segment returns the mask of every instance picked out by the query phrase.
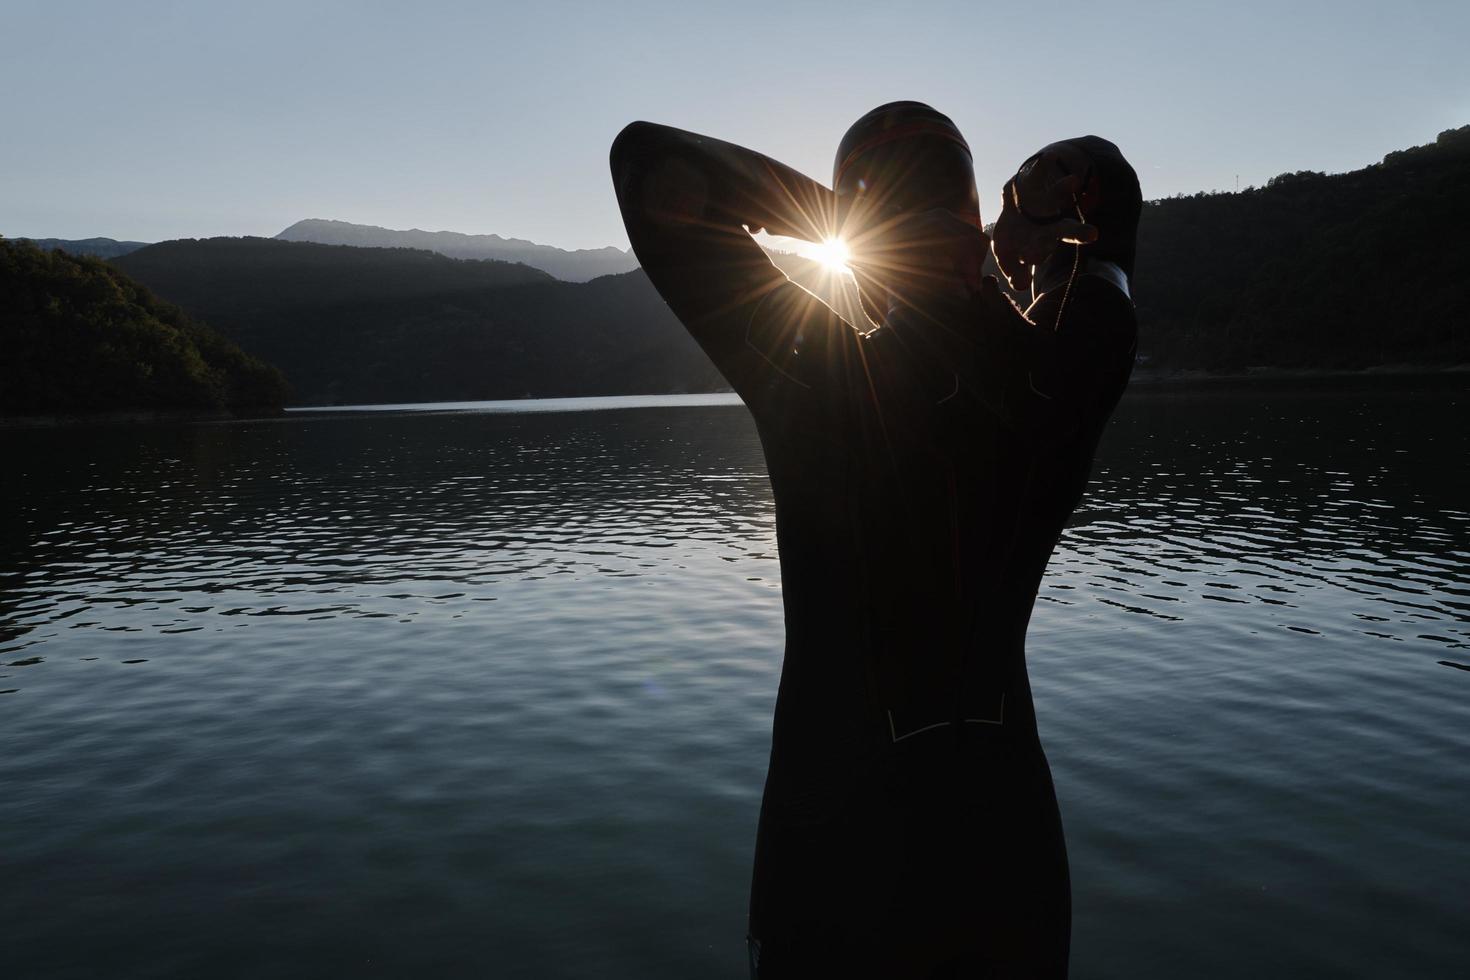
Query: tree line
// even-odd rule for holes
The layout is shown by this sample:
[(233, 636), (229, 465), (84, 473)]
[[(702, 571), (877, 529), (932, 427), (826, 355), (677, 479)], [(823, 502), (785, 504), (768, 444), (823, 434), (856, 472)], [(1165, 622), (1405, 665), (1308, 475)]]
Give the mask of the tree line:
[(1463, 273), (1470, 259), (1470, 240), (1458, 232), (1470, 218), (1470, 125), (1441, 133), (1435, 143), (1389, 154), (1380, 164), (1336, 176), (1307, 171), (1283, 174), (1237, 193), (1203, 193), (1147, 202), (1140, 225), (1135, 293), (1140, 327), (1140, 353), (1150, 367), (1235, 371), (1254, 366), (1345, 369), (1395, 364), (1446, 365), (1470, 362), (1470, 293)]
[(281, 372), (258, 359), (101, 260), (0, 238), (0, 395), (0, 415), (84, 413), (125, 409), (227, 411), (242, 414), (279, 412), (288, 392)]

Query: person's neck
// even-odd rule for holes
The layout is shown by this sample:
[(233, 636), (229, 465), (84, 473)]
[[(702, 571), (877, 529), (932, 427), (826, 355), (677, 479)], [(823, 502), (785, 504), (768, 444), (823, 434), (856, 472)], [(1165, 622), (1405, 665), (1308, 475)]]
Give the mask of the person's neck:
[(1079, 259), (1077, 246), (1060, 246), (1037, 267), (1033, 275), (1033, 300), (1054, 289), (1063, 287), (1071, 277)]
[(1079, 252), (1074, 247), (1059, 249), (1038, 267), (1033, 278), (1033, 301), (1046, 293), (1055, 289), (1064, 288), (1074, 275), (1094, 275), (1108, 282), (1131, 299), (1131, 287), (1128, 274), (1115, 262), (1110, 259), (1100, 258), (1085, 251)]

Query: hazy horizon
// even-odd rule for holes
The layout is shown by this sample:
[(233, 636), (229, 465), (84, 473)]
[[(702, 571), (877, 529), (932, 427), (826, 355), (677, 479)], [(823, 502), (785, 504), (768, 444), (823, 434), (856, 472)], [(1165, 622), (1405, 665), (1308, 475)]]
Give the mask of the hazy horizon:
[(508, 10), (456, 2), (400, 9), (374, 4), (256, 5), (48, 3), (23, 0), (0, 13), (0, 46), (12, 75), (34, 90), (7, 106), (8, 156), (0, 164), (0, 235), (135, 240), (274, 234), (309, 216), (400, 229), (501, 235), (569, 249), (627, 246), (607, 176), (606, 149), (623, 124), (643, 117), (747, 144), (825, 180), (832, 150), (849, 122), (874, 104), (898, 98), (921, 98), (953, 116), (973, 145), (986, 215), (993, 216), (998, 186), (1024, 156), (1049, 140), (1092, 131), (1115, 140), (1137, 163), (1146, 197), (1246, 187), (1288, 170), (1355, 170), (1470, 121), (1470, 70), (1458, 48), (1470, 31), (1470, 7), (1453, 3), (1279, 5), (1251, 0), (1218, 13), (1159, 3), (1118, 3), (1101, 19), (1090, 4), (1049, 3), (1043, 18), (1017, 7), (935, 2), (897, 10), (853, 4), (746, 4), (734, 11), (643, 0), (614, 9), (574, 2)]

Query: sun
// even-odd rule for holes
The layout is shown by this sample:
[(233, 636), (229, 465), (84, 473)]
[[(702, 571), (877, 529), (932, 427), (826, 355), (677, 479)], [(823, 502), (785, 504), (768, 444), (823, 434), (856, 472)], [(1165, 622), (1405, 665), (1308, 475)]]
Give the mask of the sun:
[(821, 264), (828, 273), (835, 274), (850, 274), (848, 263), (851, 259), (851, 253), (847, 244), (838, 238), (829, 238), (822, 242), (809, 244), (803, 251), (806, 257)]

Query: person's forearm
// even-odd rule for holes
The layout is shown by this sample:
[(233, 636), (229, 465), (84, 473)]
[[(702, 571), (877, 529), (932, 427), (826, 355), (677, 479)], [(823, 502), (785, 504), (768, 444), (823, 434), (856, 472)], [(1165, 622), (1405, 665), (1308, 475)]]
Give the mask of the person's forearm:
[(771, 159), (737, 146), (668, 127), (639, 122), (626, 127), (613, 144), (610, 157), (611, 173), (630, 242), (643, 270), (673, 312), (753, 410), (770, 400), (770, 379), (790, 378), (787, 368), (793, 352), (793, 338), (804, 335), (808, 346), (826, 343), (841, 320), (809, 292), (791, 284), (747, 231), (762, 227), (776, 234), (820, 238), (823, 216), (831, 213), (831, 192)]
[(611, 165), (620, 201), (662, 223), (697, 222), (749, 227), (752, 232), (762, 228), (773, 234), (818, 241), (832, 234), (836, 200), (827, 188), (774, 159), (728, 142), (654, 123), (634, 122), (621, 132), (612, 146)]

